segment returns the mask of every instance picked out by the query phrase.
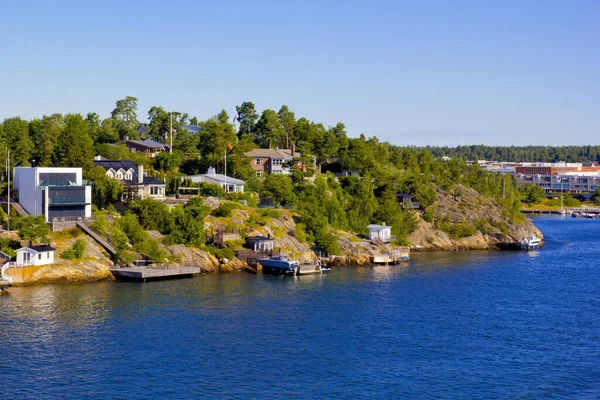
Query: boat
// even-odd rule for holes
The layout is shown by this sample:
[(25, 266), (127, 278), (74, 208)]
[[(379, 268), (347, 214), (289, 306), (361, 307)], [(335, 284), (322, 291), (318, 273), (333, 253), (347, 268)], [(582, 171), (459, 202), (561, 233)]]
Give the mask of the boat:
[(300, 265), (298, 260), (292, 260), (286, 255), (279, 255), (266, 258), (260, 258), (256, 261), (263, 267), (263, 272), (275, 274), (293, 275), (297, 274)]
[(535, 249), (538, 248), (541, 242), (541, 239), (535, 236), (531, 236), (523, 239), (519, 244), (520, 249), (525, 250)]

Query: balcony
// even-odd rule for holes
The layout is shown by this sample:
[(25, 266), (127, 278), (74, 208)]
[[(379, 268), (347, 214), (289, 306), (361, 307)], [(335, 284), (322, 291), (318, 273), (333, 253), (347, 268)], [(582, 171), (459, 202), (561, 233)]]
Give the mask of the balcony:
[(80, 188), (92, 185), (91, 181), (87, 180), (82, 180), (82, 182), (78, 183), (74, 181), (65, 180), (47, 181), (40, 180), (38, 187), (55, 188)]
[(84, 205), (89, 205), (90, 203), (91, 202), (86, 202), (85, 198), (49, 198), (48, 201), (50, 206), (63, 206)]

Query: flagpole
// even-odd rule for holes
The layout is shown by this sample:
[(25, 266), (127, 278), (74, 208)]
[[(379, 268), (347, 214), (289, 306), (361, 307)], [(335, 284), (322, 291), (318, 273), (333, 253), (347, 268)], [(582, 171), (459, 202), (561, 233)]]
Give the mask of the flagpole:
[(172, 153), (173, 144), (172, 127), (172, 108), (170, 111), (170, 151), (168, 152)]

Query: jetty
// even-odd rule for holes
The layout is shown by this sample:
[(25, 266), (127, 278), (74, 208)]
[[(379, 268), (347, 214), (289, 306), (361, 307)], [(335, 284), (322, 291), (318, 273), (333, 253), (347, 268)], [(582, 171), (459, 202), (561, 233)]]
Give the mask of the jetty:
[(135, 266), (129, 266), (125, 267), (121, 267), (111, 268), (110, 271), (117, 280), (142, 281), (168, 279), (192, 277), (194, 275), (201, 273), (200, 267), (175, 267), (171, 268), (163, 267)]
[(579, 214), (583, 213), (597, 217), (600, 217), (600, 208), (570, 208), (562, 210), (558, 209), (523, 209), (520, 211), (524, 214), (537, 215), (549, 215), (553, 214), (560, 215), (570, 215), (579, 213)]
[(320, 264), (300, 264), (297, 270), (296, 275), (303, 275), (320, 274), (322, 273), (322, 269)]
[(408, 261), (410, 258), (410, 249), (404, 247), (394, 248), (391, 252), (381, 253), (376, 253), (372, 254), (371, 259), (372, 264), (386, 264), (384, 265), (393, 264), (397, 264)]

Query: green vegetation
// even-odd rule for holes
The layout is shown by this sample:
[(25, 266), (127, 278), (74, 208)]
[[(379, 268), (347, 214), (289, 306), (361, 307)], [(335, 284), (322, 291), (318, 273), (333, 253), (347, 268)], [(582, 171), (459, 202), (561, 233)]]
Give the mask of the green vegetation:
[(473, 236), (476, 232), (475, 227), (468, 222), (456, 223), (440, 221), (438, 224), (439, 229), (448, 234), (451, 238), (456, 240), (465, 237)]
[(86, 243), (84, 239), (77, 239), (77, 240), (72, 247), (62, 253), (61, 256), (62, 258), (71, 260), (76, 259), (81, 259), (83, 256), (85, 252), (86, 248)]
[(20, 217), (15, 220), (13, 227), (18, 230), (18, 233), (21, 240), (27, 240), (31, 242), (34, 242), (38, 241), (47, 243), (50, 241), (48, 237), (50, 230), (49, 226), (46, 222), (44, 216), (41, 215), (36, 217), (32, 216)]
[[(245, 200), (249, 207), (256, 207), (259, 198), (271, 198), (276, 206), (293, 208), (297, 239), (334, 254), (338, 251), (335, 230), (343, 230), (365, 235), (369, 224), (387, 222), (400, 244), (418, 227), (419, 215), (410, 208), (402, 209), (397, 196), (403, 193), (411, 194), (420, 205), (425, 220), (440, 225), (455, 238), (474, 233), (474, 227), (435, 221), (435, 203), (441, 192), (460, 198), (467, 188), (472, 188), (499, 206), (507, 218), (514, 222), (525, 221), (519, 210), (522, 201), (533, 204), (545, 201), (540, 190), (532, 187), (519, 191), (514, 177), (481, 170), (478, 164), (468, 166), (464, 158), (526, 161), (578, 161), (598, 159), (600, 148), (591, 146), (559, 148), (525, 147), (496, 148), (481, 146), (459, 147), (455, 149), (400, 147), (363, 135), (350, 139), (342, 122), (329, 127), (297, 115), (285, 105), (259, 112), (252, 102), (244, 102), (236, 107), (239, 128), (236, 132), (230, 116), (223, 110), (203, 122), (181, 111), (172, 112), (173, 153), (162, 153), (150, 160), (137, 153), (130, 153), (121, 142), (127, 136), (132, 139), (152, 139), (164, 142), (170, 129), (171, 115), (161, 106), (152, 106), (148, 112), (149, 124), (139, 124), (136, 97), (128, 96), (117, 101), (109, 118), (103, 119), (97, 114), (53, 114), (29, 121), (17, 117), (5, 119), (0, 126), (0, 144), (10, 147), (13, 165), (29, 165), (33, 158), (39, 166), (83, 166), (85, 176), (93, 182), (93, 201), (98, 210), (114, 210), (113, 204), (122, 198), (124, 189), (121, 183), (106, 177), (103, 170), (93, 168), (92, 156), (97, 153), (110, 159), (130, 160), (143, 165), (148, 174), (167, 181), (167, 193), (174, 194), (182, 187), (194, 188), (190, 193), (230, 199), (211, 212), (214, 217), (231, 218), (235, 209), (245, 208), (238, 201)], [(131, 202), (128, 214), (111, 223), (99, 215), (93, 227), (108, 236), (116, 248), (122, 261), (130, 260), (133, 250), (160, 262), (166, 255), (146, 231), (157, 231), (164, 235), (164, 243), (199, 247), (205, 245), (204, 219), (210, 214), (201, 198), (194, 198), (184, 206), (169, 207), (152, 199)], [(290, 174), (272, 174), (258, 178), (246, 153), (256, 147), (287, 148), (296, 147), (296, 158), (283, 167), (291, 168)], [(205, 173), (209, 167), (233, 177), (245, 180), (248, 193), (228, 194), (219, 186), (182, 180), (185, 175)], [(16, 224), (23, 239), (36, 240), (47, 236), (39, 222), (24, 219)], [(266, 226), (269, 218), (282, 218), (281, 210), (249, 211), (248, 225)], [(360, 176), (337, 178), (325, 171), (355, 170)], [(490, 230), (490, 222), (480, 221), (475, 227), (483, 232)], [(188, 123), (202, 128), (192, 134), (182, 127)], [(316, 169), (326, 172), (315, 177), (313, 173)], [(281, 236), (287, 234), (283, 230), (272, 233)]]

